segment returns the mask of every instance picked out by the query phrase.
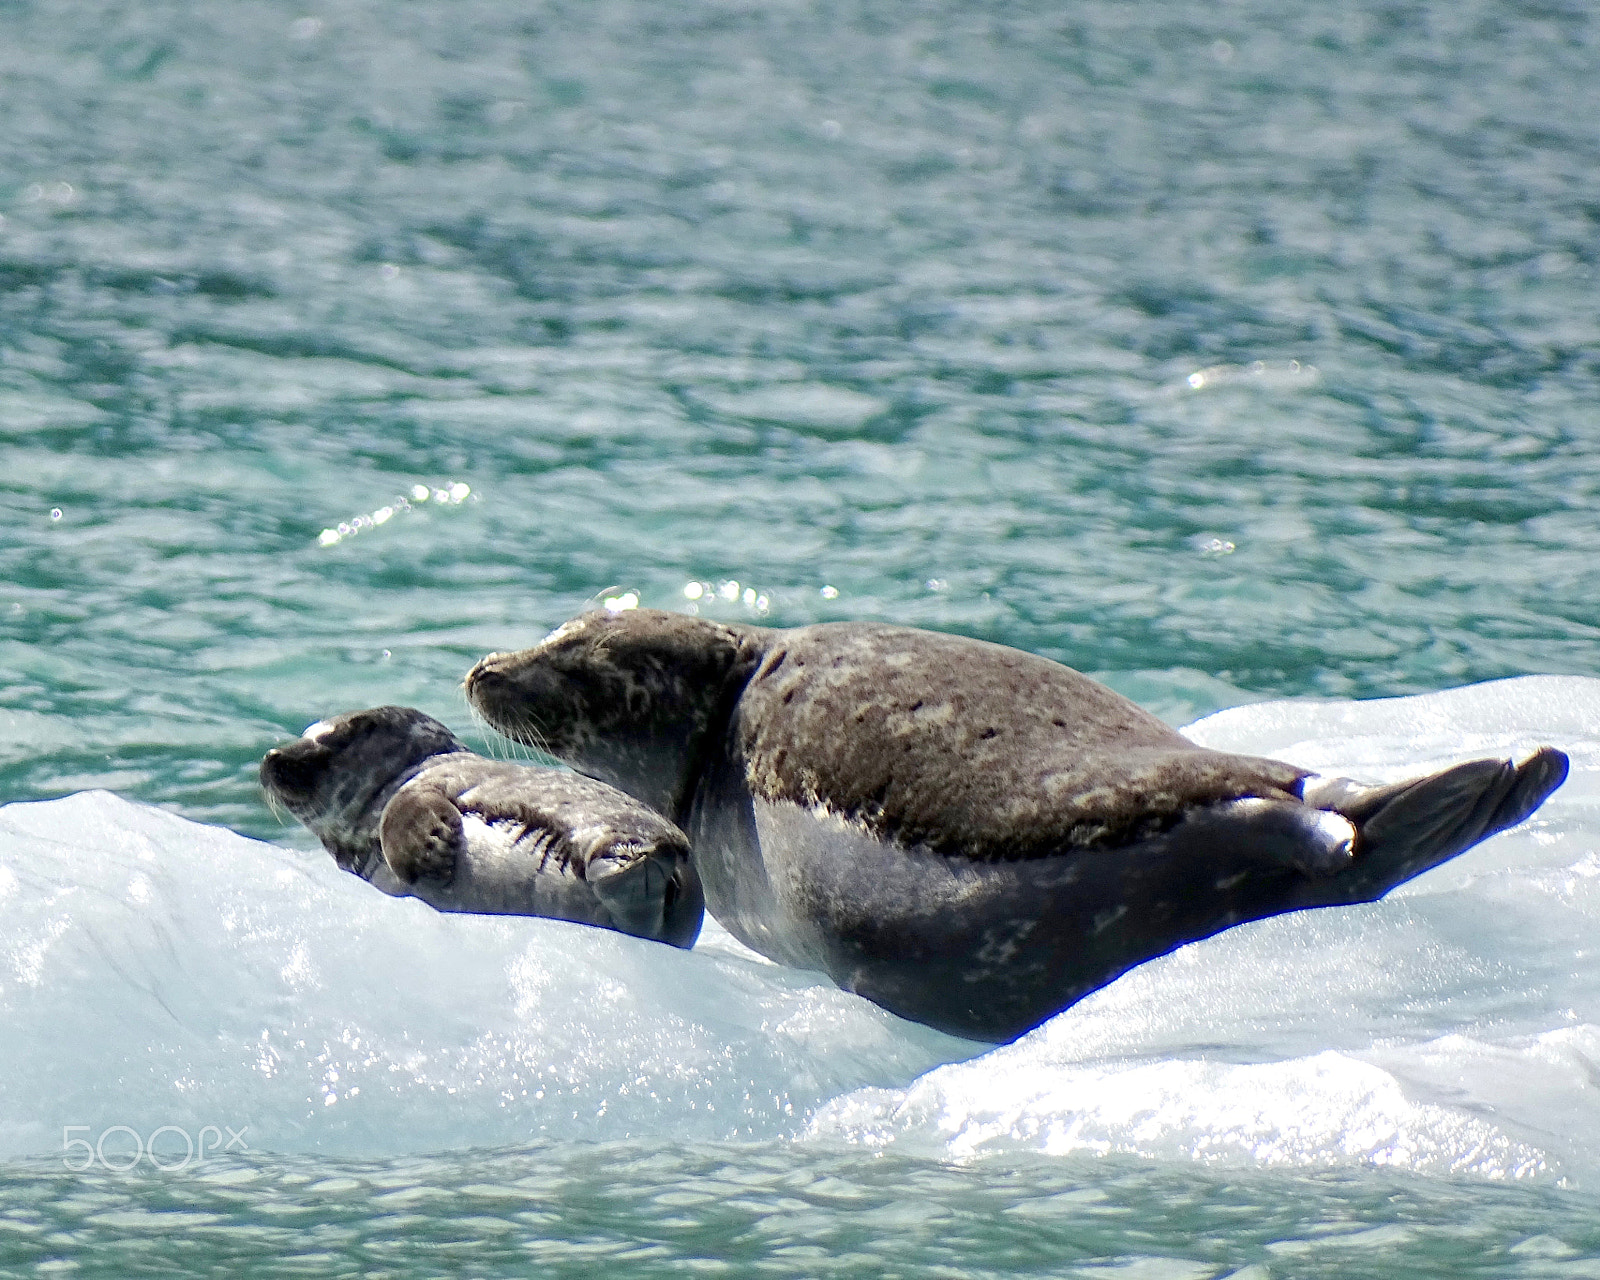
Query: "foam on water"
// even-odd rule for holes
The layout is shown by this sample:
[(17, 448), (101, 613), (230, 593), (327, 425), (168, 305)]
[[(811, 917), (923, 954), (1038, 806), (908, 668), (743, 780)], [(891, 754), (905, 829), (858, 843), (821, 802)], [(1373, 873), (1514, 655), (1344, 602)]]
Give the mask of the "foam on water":
[(253, 1149), (389, 1155), (557, 1138), (842, 1141), (959, 1161), (987, 1153), (1113, 1152), (1254, 1166), (1375, 1166), (1509, 1178), (1537, 1175), (1593, 1181), (1600, 1144), (1600, 967), (1592, 944), (1600, 912), (1600, 679), (1530, 678), (1421, 697), (1365, 703), (1266, 703), (1225, 712), (1190, 727), (1197, 740), (1369, 778), (1397, 776), (1475, 754), (1511, 754), (1548, 741), (1573, 754), (1573, 777), (1536, 817), (1376, 905), (1276, 918), (1234, 930), (1142, 967), (1015, 1044), (988, 1051), (899, 1020), (813, 976), (761, 962), (713, 925), (692, 954), (563, 923), (438, 915), (419, 903), (385, 899), (320, 857), (284, 850), (97, 792), (0, 809), (0, 1021), (0, 1154), (59, 1153), (63, 1127), (247, 1126)]

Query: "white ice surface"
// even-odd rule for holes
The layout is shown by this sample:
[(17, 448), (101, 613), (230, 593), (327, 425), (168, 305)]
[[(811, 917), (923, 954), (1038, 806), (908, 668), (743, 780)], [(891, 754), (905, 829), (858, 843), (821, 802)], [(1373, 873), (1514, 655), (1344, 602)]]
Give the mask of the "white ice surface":
[(1373, 781), (1401, 777), (1471, 756), (1517, 754), (1548, 742), (1572, 753), (1573, 777), (1534, 818), (1370, 906), (1283, 916), (1230, 931), (1142, 967), (1013, 1045), (987, 1051), (901, 1021), (810, 976), (753, 958), (713, 924), (693, 954), (560, 922), (438, 915), (417, 901), (387, 899), (317, 856), (266, 845), (97, 792), (0, 809), (0, 1156), (62, 1152), (63, 1129), (244, 1127), (252, 1148), (383, 1154), (576, 1137), (765, 1138), (858, 1142), (959, 1159), (991, 1151), (1113, 1151), (1258, 1165), (1388, 1164), (1417, 1170), (1600, 1181), (1600, 679), (1533, 677), (1413, 698), (1368, 702), (1268, 702), (1222, 712), (1187, 729), (1196, 740)]

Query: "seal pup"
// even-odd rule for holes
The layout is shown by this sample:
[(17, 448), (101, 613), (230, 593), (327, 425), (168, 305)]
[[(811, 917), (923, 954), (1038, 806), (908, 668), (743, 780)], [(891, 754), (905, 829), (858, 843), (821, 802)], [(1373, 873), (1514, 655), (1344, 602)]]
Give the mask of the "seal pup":
[(776, 961), (816, 969), (900, 1015), (973, 1039), (1011, 1040), (1138, 964), (1239, 923), (1306, 908), (1366, 902), (1528, 816), (1566, 776), (1566, 756), (1546, 747), (1523, 762), (1474, 760), (1413, 781), (1378, 787), (1318, 776), (1288, 763), (1203, 749), (1121, 696), (1066, 666), (1021, 651), (957, 636), (873, 623), (830, 623), (783, 630), (728, 625), (652, 610), (583, 614), (528, 651), (486, 656), (465, 678), (470, 702), (496, 730), (545, 750), (674, 817), (689, 835), (709, 910), (737, 938)]
[(702, 924), (703, 898), (684, 834), (660, 815), (612, 787), (577, 774), (488, 760), (469, 751), (443, 724), (412, 708), (388, 706), (343, 715), (311, 725), (301, 738), (266, 753), (259, 770), (267, 795), (311, 828), (341, 867), (393, 896), (416, 896), (439, 910), (546, 917), (599, 926), (681, 947), (692, 947)]

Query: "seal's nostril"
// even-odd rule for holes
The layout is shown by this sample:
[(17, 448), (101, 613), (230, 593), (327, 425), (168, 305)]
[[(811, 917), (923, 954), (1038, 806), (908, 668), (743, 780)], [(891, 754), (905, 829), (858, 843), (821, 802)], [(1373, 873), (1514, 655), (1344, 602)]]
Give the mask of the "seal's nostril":
[(509, 683), (508, 679), (503, 669), (489, 665), (491, 661), (501, 655), (491, 655), (478, 663), (468, 674), (463, 684), (470, 700), (476, 701), (482, 697), (504, 692)]
[(258, 776), (261, 785), (270, 789), (276, 784), (281, 765), (282, 757), (279, 749), (270, 749), (263, 758), (259, 770)]

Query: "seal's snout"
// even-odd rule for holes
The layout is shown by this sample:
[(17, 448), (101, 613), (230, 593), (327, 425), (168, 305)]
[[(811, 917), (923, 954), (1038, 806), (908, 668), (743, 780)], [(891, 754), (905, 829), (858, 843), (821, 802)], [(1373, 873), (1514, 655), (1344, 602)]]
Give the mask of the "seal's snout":
[(530, 706), (536, 705), (548, 682), (548, 676), (539, 668), (528, 663), (523, 653), (493, 653), (480, 660), (468, 673), (464, 681), (464, 689), (470, 705), (494, 728), (513, 737), (519, 737)]
[(496, 652), (486, 656), (473, 666), (464, 679), (463, 686), (470, 702), (481, 711), (484, 699), (496, 700), (503, 699), (511, 683), (506, 669), (508, 654)]
[(280, 754), (276, 748), (267, 752), (260, 765), (258, 775), (260, 785), (269, 792), (275, 791), (274, 785), (277, 771), (279, 767)]
[(291, 777), (297, 772), (290, 756), (280, 749), (275, 748), (267, 752), (261, 763), (259, 771), (259, 779), (263, 788), (272, 794), (281, 794), (290, 788)]
[(463, 680), (463, 686), (470, 700), (474, 697), (475, 691), (480, 685), (484, 678), (484, 672), (492, 664), (502, 656), (498, 653), (491, 653), (480, 660), (469, 670)]
[(309, 740), (301, 739), (282, 747), (269, 750), (262, 760), (258, 775), (261, 786), (273, 797), (287, 801), (310, 793), (328, 752)]

